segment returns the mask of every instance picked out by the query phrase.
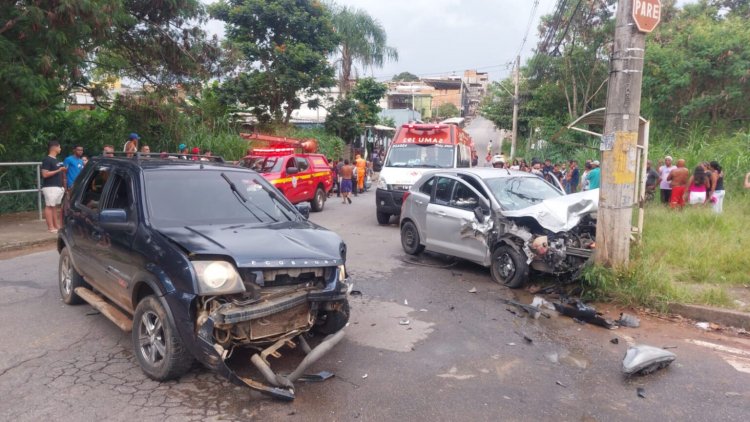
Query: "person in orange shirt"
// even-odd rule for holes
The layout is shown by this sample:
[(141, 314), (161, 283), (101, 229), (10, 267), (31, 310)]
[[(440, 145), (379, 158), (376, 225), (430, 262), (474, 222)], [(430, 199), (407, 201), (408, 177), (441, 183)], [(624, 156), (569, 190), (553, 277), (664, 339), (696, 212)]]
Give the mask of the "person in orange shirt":
[(355, 160), (355, 164), (357, 171), (357, 189), (359, 193), (363, 193), (364, 189), (365, 177), (367, 164), (366, 160), (362, 158), (360, 154), (357, 154)]

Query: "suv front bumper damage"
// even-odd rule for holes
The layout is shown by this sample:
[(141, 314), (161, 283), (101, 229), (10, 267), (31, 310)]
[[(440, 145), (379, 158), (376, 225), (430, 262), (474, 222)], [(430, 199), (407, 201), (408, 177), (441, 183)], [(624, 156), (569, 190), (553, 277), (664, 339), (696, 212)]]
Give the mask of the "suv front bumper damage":
[[(290, 331), (271, 340), (264, 349), (254, 346), (259, 351), (251, 356), (250, 361), (266, 380), (266, 384), (241, 375), (229, 366), (227, 361), (232, 351), (215, 342), (214, 333), (217, 325), (252, 323), (256, 320), (298, 308), (302, 305), (316, 307), (324, 302), (328, 303), (346, 300), (353, 285), (347, 280), (343, 283), (337, 283), (337, 289), (329, 291), (312, 291), (302, 295), (291, 295), (284, 299), (238, 307), (226, 311), (218, 310), (213, 312), (198, 325), (196, 346), (201, 351), (195, 355), (200, 361), (221, 374), (237, 385), (244, 385), (252, 389), (279, 399), (290, 401), (295, 398), (294, 381), (324, 381), (334, 375), (326, 371), (307, 376), (304, 371), (328, 352), (346, 335), (343, 329), (326, 337), (312, 349), (303, 336), (309, 331), (309, 327), (290, 327)], [(282, 357), (278, 350), (285, 346), (291, 349), (300, 346), (306, 355), (294, 370), (288, 374), (277, 374), (272, 370), (268, 361), (267, 356)]]

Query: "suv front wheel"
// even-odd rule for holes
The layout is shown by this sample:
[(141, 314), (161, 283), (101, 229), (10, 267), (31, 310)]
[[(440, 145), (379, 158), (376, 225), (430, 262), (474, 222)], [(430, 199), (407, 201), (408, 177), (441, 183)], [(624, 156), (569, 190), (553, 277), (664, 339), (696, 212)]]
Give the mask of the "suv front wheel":
[(143, 371), (151, 378), (158, 381), (163, 381), (178, 378), (190, 368), (193, 360), (178, 334), (176, 329), (167, 316), (164, 308), (158, 299), (154, 296), (148, 296), (138, 303), (134, 316), (132, 335), (133, 346), (138, 361)]

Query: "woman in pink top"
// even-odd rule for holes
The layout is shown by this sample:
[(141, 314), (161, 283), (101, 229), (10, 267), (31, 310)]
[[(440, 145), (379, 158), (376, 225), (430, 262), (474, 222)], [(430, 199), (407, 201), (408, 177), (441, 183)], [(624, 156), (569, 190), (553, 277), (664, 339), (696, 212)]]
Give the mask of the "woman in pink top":
[(687, 192), (685, 194), (686, 200), (690, 205), (705, 204), (707, 199), (707, 192), (710, 185), (710, 181), (703, 166), (698, 164), (689, 180)]

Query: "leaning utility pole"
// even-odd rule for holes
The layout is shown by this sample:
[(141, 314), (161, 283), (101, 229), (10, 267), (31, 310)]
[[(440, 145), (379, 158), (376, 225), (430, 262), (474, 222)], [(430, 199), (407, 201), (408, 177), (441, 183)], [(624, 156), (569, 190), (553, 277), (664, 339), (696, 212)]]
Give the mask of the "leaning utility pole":
[(516, 59), (514, 70), (514, 84), (515, 86), (513, 100), (512, 134), (510, 157), (510, 162), (515, 159), (517, 140), (517, 130), (518, 132), (517, 123), (518, 118), (519, 98), (519, 90), (520, 68), (520, 55), (518, 55)]
[(645, 32), (651, 32), (659, 22), (661, 7), (661, 0), (620, 0), (617, 7), (614, 45), (610, 63), (605, 125), (600, 147), (602, 152), (601, 181), (596, 240), (596, 262), (609, 267), (620, 267), (628, 264), (632, 223), (632, 211), (636, 201), (636, 164), (643, 66), (645, 47)]

